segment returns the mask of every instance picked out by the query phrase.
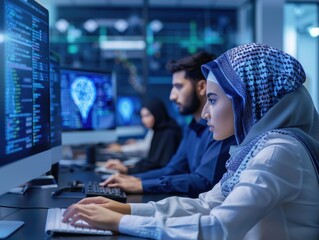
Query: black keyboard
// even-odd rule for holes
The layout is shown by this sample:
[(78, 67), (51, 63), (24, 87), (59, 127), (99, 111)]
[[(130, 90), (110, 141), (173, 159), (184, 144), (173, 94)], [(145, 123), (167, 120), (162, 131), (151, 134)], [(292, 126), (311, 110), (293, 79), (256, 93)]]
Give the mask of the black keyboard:
[(126, 194), (124, 191), (117, 187), (114, 187), (100, 186), (98, 182), (88, 182), (90, 183), (86, 184), (85, 191), (86, 197), (90, 197), (101, 196), (120, 202), (125, 203), (127, 199)]

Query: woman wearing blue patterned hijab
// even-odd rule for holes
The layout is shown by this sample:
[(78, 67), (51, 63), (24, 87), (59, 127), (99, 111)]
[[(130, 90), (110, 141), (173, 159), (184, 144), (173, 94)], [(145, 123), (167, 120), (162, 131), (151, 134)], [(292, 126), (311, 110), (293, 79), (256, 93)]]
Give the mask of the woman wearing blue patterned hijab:
[[(231, 49), (217, 59), (202, 66), (202, 70), (208, 81), (207, 88), (207, 103), (203, 110), (202, 116), (217, 137), (221, 135), (219, 131), (230, 128), (235, 135), (239, 146), (233, 146), (230, 151), (231, 156), (226, 165), (227, 170), (220, 182), (220, 191), (226, 198), (222, 205), (228, 209), (228, 214), (237, 217), (232, 221), (244, 221), (240, 225), (241, 233), (237, 235), (238, 239), (300, 239), (305, 236), (309, 239), (317, 239), (319, 235), (319, 190), (318, 183), (319, 177), (314, 164), (319, 161), (319, 119), (318, 114), (308, 93), (303, 84), (305, 80), (305, 73), (300, 63), (288, 54), (263, 44), (252, 43)], [(233, 114), (228, 114), (228, 119), (232, 119), (231, 123), (227, 125), (227, 117), (222, 120), (223, 126), (218, 125), (221, 112), (217, 112), (219, 103), (223, 94), (228, 100), (228, 104)], [(230, 223), (224, 223), (222, 227), (232, 229)], [(239, 214), (246, 209), (247, 213)]]
[(202, 70), (208, 81), (206, 89), (207, 101), (202, 114), (213, 134), (214, 139), (219, 140), (235, 135), (238, 144), (230, 149), (230, 158), (226, 163), (227, 171), (211, 191), (200, 194), (197, 199), (178, 197), (170, 197), (157, 202), (151, 202), (143, 204), (124, 204), (101, 198), (92, 198), (86, 199), (68, 209), (63, 221), (74, 223), (78, 219), (84, 219), (92, 225), (130, 235), (155, 239), (171, 239), (266, 240), (270, 239), (279, 240), (299, 239), (318, 240), (319, 234), (319, 177), (315, 165), (319, 158), (319, 118), (310, 96), (302, 84), (305, 80), (305, 73), (299, 62), (288, 54), (263, 44), (252, 43), (231, 49), (215, 60), (202, 66)]

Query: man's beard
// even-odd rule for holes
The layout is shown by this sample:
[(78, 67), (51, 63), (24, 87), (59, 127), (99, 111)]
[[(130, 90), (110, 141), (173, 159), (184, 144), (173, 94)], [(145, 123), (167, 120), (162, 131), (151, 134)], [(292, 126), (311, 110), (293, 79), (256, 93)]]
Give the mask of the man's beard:
[(185, 106), (184, 106), (181, 108), (179, 113), (182, 115), (188, 115), (192, 114), (196, 112), (200, 106), (200, 100), (197, 95), (195, 90), (194, 89), (191, 95), (191, 98), (186, 102)]

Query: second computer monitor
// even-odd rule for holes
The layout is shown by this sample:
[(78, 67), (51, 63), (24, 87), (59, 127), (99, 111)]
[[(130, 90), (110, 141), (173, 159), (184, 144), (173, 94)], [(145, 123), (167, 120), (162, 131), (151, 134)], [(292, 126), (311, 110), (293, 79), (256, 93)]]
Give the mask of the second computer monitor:
[(141, 98), (137, 96), (129, 95), (123, 96), (125, 95), (120, 95), (118, 96), (117, 97), (117, 105), (116, 110), (117, 114), (116, 115), (117, 125), (118, 127), (127, 126), (139, 126), (143, 123), (141, 123), (141, 118), (140, 113), (142, 105), (141, 100)]
[(80, 144), (103, 143), (111, 142), (117, 139), (115, 132), (116, 123), (115, 108), (115, 92), (116, 92), (113, 73), (107, 72), (67, 68), (61, 68), (60, 72), (61, 80), (61, 93), (62, 115), (62, 124), (63, 128), (62, 141), (63, 144)]
[(145, 135), (145, 129), (141, 121), (140, 113), (142, 106), (142, 101), (141, 97), (134, 95), (117, 95), (117, 103), (116, 108), (117, 112), (116, 117), (117, 115), (117, 127), (116, 131), (119, 138), (124, 138), (139, 137)]

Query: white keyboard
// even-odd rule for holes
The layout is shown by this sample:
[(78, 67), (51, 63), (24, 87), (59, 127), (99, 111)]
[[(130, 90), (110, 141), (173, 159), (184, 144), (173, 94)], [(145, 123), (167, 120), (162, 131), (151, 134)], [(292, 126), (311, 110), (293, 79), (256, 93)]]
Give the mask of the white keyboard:
[(63, 213), (66, 209), (58, 208), (52, 208), (48, 210), (46, 224), (45, 231), (48, 236), (52, 236), (55, 233), (67, 233), (82, 234), (103, 235), (112, 235), (112, 231), (103, 230), (90, 227), (86, 222), (81, 220), (77, 222), (81, 225), (81, 227), (77, 226), (74, 226), (67, 223), (62, 223)]

